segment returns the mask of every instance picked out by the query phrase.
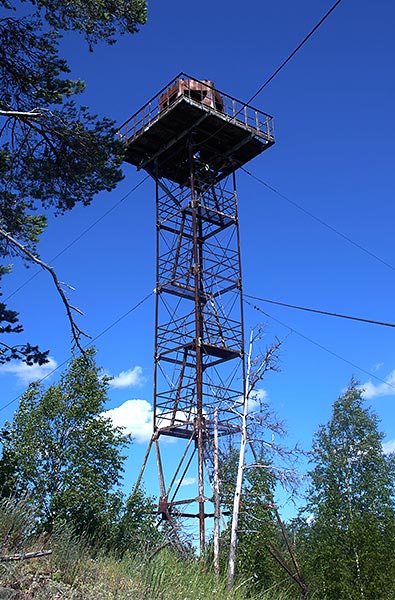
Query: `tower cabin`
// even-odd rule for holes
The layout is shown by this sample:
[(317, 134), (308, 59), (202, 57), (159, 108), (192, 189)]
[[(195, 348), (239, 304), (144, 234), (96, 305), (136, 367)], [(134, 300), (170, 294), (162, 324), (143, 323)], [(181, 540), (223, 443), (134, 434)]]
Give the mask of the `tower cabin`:
[(189, 158), (190, 141), (197, 150), (201, 164), (205, 165), (207, 183), (215, 184), (274, 144), (273, 125), (272, 117), (216, 89), (213, 82), (209, 80), (198, 80), (181, 73), (119, 128), (118, 137), (126, 146), (126, 161), (146, 171), (156, 177), (168, 179), (183, 186), (188, 186), (190, 173)]

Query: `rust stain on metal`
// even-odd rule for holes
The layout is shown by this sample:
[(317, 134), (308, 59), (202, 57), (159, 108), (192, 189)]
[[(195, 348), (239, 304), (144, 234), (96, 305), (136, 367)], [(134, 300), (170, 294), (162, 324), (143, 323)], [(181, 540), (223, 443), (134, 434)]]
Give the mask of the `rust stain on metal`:
[(215, 88), (213, 81), (209, 80), (179, 79), (164, 93), (160, 96), (159, 103), (159, 110), (162, 111), (172, 105), (179, 96), (184, 96), (193, 100), (201, 104), (222, 112), (224, 108), (224, 104), (222, 96)]

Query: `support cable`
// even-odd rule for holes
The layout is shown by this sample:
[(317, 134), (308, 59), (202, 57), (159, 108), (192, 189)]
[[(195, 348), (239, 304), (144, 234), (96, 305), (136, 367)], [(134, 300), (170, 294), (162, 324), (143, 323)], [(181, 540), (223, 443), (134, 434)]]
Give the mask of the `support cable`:
[[(114, 327), (148, 300), (154, 293), (154, 291), (153, 290), (131, 308), (115, 320), (84, 345), (84, 348), (87, 348), (104, 335)], [(73, 357), (71, 354), (70, 356), (52, 370), (37, 381), (40, 384), (48, 378), (62, 367), (68, 363)], [(12, 404), (20, 399), (23, 395), (23, 392), (0, 408), (0, 412), (4, 410)]]
[[(70, 242), (59, 252), (55, 256), (51, 258), (49, 262), (53, 262), (56, 260), (89, 232), (100, 222), (119, 206), (119, 205), (144, 183), (149, 177), (148, 175), (142, 179), (142, 180), (126, 193), (123, 197), (92, 223), (75, 238)], [(5, 303), (7, 301), (34, 279), (42, 270), (38, 270), (34, 273), (17, 288), (7, 296), (4, 300)]]
[(376, 379), (390, 388), (395, 389), (395, 385), (394, 385), (371, 372), (350, 361), (316, 341), (278, 319), (274, 317), (265, 311), (253, 304), (246, 300), (243, 301), (253, 308), (271, 319), (286, 328), (291, 332), (295, 334), (323, 350), (329, 354), (342, 361), (372, 378)]
[(326, 20), (331, 14), (335, 10), (342, 0), (337, 0), (334, 4), (299, 44), (288, 56), (273, 73), (260, 87), (251, 97), (246, 104), (250, 104), (263, 90), (290, 61), (319, 28)]
[[(53, 262), (62, 255), (70, 248), (88, 233), (100, 222), (112, 212), (126, 199), (152, 176), (148, 174), (126, 193), (123, 197), (92, 223), (52, 258), (51, 258), (49, 262)], [(4, 302), (8, 301), (13, 296), (22, 289), (36, 277), (41, 271), (36, 271), (35, 273), (5, 298)], [(167, 159), (171, 160), (172, 156)]]
[[(303, 46), (314, 34), (338, 6), (342, 0), (337, 0), (334, 4), (325, 14), (306, 36), (303, 39), (298, 45), (288, 56), (272, 74), (258, 89), (249, 99), (244, 105), (245, 106), (250, 104), (277, 75), (291, 60)], [(222, 125), (218, 130), (206, 138), (204, 141), (205, 142), (215, 136), (226, 126)], [(233, 117), (236, 117), (244, 108), (240, 108)]]
[[(50, 263), (54, 261), (62, 255), (96, 226), (100, 222), (112, 212), (127, 198), (132, 194), (151, 177), (149, 173), (145, 177), (126, 193), (123, 197), (92, 223), (75, 238), (70, 242), (59, 252), (55, 256), (50, 259)], [(5, 303), (33, 280), (42, 271), (37, 270), (17, 288), (7, 296), (4, 300)]]
[(263, 298), (251, 295), (244, 293), (244, 297), (263, 302), (284, 307), (289, 308), (305, 311), (318, 314), (357, 321), (375, 325), (395, 328), (395, 323), (386, 322), (343, 314), (317, 309), (295, 305)]
[(395, 272), (395, 266), (381, 258), (377, 255), (358, 243), (348, 236), (326, 222), (283, 194), (260, 178), (243, 167), (240, 167), (241, 170), (261, 184), (298, 209), (319, 223), (339, 236), (360, 250), (381, 263)]

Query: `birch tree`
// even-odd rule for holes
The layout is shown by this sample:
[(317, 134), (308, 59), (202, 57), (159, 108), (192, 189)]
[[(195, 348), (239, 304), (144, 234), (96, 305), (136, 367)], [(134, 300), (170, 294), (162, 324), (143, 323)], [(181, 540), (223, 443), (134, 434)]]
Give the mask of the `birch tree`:
[[(276, 485), (280, 483), (293, 494), (298, 481), (293, 463), (299, 455), (299, 448), (286, 448), (278, 442), (285, 432), (283, 425), (262, 398), (258, 385), (268, 372), (278, 370), (278, 353), (282, 342), (278, 341), (267, 348), (264, 353), (253, 357), (253, 346), (260, 340), (262, 332), (259, 328), (258, 333), (251, 332), (247, 360), (244, 409), (241, 418), (241, 441), (235, 468), (236, 452), (234, 448), (229, 456), (236, 472), (230, 527), (230, 540), (227, 581), (228, 590), (234, 585), (237, 563), (239, 567), (239, 576), (246, 577), (244, 585), (253, 590), (264, 590), (283, 579), (284, 569), (300, 590), (300, 598), (305, 600), (307, 592), (307, 588), (293, 548), (275, 502)], [(226, 468), (232, 474), (229, 464)]]
[(309, 491), (307, 508), (310, 514), (311, 525), (308, 534), (308, 563), (311, 582), (318, 595), (330, 600), (379, 600), (393, 598), (395, 589), (393, 579), (395, 540), (394, 479), (393, 460), (384, 455), (382, 447), (383, 434), (379, 431), (377, 414), (364, 406), (362, 390), (353, 378), (345, 393), (335, 401), (330, 421), (319, 429), (314, 439), (312, 456), (315, 466), (311, 472), (312, 483)]
[(91, 348), (83, 356), (73, 359), (58, 383), (45, 388), (37, 383), (32, 383), (22, 397), (12, 423), (6, 423), (1, 432), (2, 452), (0, 463), (0, 492), (17, 499), (27, 497), (34, 508), (38, 529), (50, 531), (57, 520), (68, 521), (76, 531), (103, 535), (107, 540), (122, 508), (121, 484), (125, 457), (123, 453), (129, 442), (120, 428), (114, 428), (111, 421), (103, 416), (107, 395), (109, 378), (103, 377), (95, 362), (94, 352)]

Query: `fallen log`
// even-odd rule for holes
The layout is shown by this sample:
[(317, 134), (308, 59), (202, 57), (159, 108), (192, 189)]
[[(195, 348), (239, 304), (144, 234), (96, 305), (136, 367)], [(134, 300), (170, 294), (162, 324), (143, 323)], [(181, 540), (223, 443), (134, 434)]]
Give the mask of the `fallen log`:
[(52, 550), (40, 550), (42, 551), (31, 552), (20, 554), (6, 555), (0, 556), (0, 562), (16, 561), (21, 560), (27, 560), (49, 555), (52, 554)]

